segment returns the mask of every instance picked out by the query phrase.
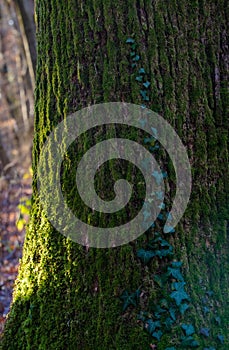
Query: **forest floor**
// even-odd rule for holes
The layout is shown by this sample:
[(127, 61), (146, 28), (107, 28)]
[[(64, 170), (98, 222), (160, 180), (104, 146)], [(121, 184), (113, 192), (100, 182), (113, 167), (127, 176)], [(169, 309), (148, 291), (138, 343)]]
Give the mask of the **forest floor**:
[(25, 213), (29, 209), (24, 206), (24, 214), (19, 210), (18, 205), (31, 197), (31, 175), (28, 170), (31, 165), (31, 152), (33, 128), (33, 93), (31, 84), (28, 78), (28, 70), (22, 35), (20, 31), (15, 9), (15, 4), (11, 1), (4, 0), (0, 2), (0, 334), (2, 333), (12, 299), (12, 294), (13, 288), (17, 274), (19, 262), (22, 254), (22, 249), (25, 232), (25, 226), (23, 220), (29, 218)]
[(1, 239), (0, 242), (0, 334), (2, 333), (7, 315), (9, 311), (12, 298), (12, 293), (14, 284), (18, 270), (19, 260), (22, 254), (22, 249), (25, 232), (25, 225), (20, 224), (22, 220), (19, 222), (20, 218), (24, 220), (28, 220), (27, 216), (21, 214), (18, 205), (31, 197), (31, 177), (28, 173), (24, 176), (18, 174), (14, 176), (10, 175), (0, 178), (0, 234)]

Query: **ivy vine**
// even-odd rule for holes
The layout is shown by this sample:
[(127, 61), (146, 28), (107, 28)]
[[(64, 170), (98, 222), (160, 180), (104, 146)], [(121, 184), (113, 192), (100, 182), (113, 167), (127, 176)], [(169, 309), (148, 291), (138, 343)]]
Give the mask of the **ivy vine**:
[[(174, 249), (166, 237), (158, 232), (154, 232), (154, 237), (143, 247), (137, 251), (137, 256), (143, 265), (148, 265), (152, 259), (164, 259), (163, 269), (153, 275), (153, 281), (162, 289), (167, 288), (167, 293), (162, 293), (163, 297), (159, 300), (158, 304), (148, 311), (143, 310), (139, 312), (137, 318), (143, 324), (143, 329), (149, 333), (154, 340), (154, 344), (149, 345), (151, 349), (156, 349), (159, 345), (164, 334), (174, 334), (174, 329), (178, 335), (175, 343), (168, 344), (163, 350), (172, 350), (192, 348), (198, 348), (200, 345), (197, 339), (197, 335), (206, 339), (211, 338), (211, 332), (210, 328), (203, 327), (197, 332), (192, 324), (183, 322), (186, 312), (190, 309), (191, 303), (191, 299), (186, 290), (186, 283), (182, 271), (183, 262), (175, 260), (174, 253)], [(150, 103), (150, 98), (149, 93), (151, 84), (145, 69), (140, 65), (141, 57), (137, 50), (137, 44), (133, 38), (128, 38), (126, 41), (130, 48), (130, 53), (131, 67), (137, 71), (135, 79), (139, 86), (139, 91), (142, 101), (141, 108), (147, 108), (146, 103)], [(125, 290), (120, 297), (123, 303), (122, 311), (124, 312), (128, 307), (135, 307), (139, 306), (141, 291), (139, 289), (132, 293)], [(155, 152), (159, 150), (160, 146), (157, 140), (157, 130), (152, 127), (154, 136), (144, 139), (144, 142), (151, 152)], [(170, 214), (166, 211), (165, 204), (161, 203), (160, 207), (161, 211), (157, 219), (163, 223), (170, 218)], [(203, 314), (211, 313), (208, 304), (209, 299), (213, 297), (214, 293), (207, 290), (205, 299), (203, 302)], [(155, 171), (152, 174), (158, 184), (167, 177), (167, 172), (159, 173)], [(147, 207), (147, 202), (144, 202), (144, 221), (150, 220), (150, 212)], [(218, 333), (217, 338), (218, 344), (224, 344), (224, 336)], [(156, 196), (159, 200), (163, 200), (163, 193), (155, 192), (152, 197)], [(170, 235), (175, 233), (174, 228), (170, 226), (166, 228)], [(220, 316), (216, 315), (215, 322), (219, 327), (221, 323)], [(211, 346), (205, 348), (202, 350), (216, 350)], [(147, 166), (147, 159), (144, 165)], [(151, 227), (155, 227), (154, 223)]]

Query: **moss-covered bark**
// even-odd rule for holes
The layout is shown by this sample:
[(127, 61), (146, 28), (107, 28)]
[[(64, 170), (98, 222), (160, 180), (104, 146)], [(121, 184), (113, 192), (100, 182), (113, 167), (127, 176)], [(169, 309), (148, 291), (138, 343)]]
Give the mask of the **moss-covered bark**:
[[(183, 260), (186, 273), (186, 280), (193, 305), (188, 315), (188, 320), (192, 321), (197, 328), (205, 324), (206, 318), (201, 307), (201, 284), (209, 290), (214, 290), (215, 300), (212, 310), (214, 315), (216, 304), (222, 321), (218, 330), (213, 328), (213, 332), (229, 333), (226, 325), (229, 318), (228, 299), (229, 292), (228, 275), (228, 151), (227, 147), (228, 135), (226, 73), (226, 1), (200, 0), (193, 1), (175, 0), (167, 1), (129, 0), (116, 2), (109, 0), (36, 0), (38, 55), (36, 82), (35, 130), (33, 157), (34, 183), (31, 218), (26, 236), (20, 269), (14, 292), (14, 298), (1, 346), (4, 350), (45, 349), (51, 350), (76, 349), (95, 350), (116, 349), (121, 350), (148, 349), (151, 339), (136, 321), (136, 310), (128, 310), (123, 315), (119, 297), (123, 290), (135, 291), (140, 285), (150, 296), (151, 301), (160, 296), (161, 291), (151, 278), (155, 267), (155, 262), (147, 268), (142, 267), (136, 255), (137, 246), (141, 245), (146, 235), (135, 242), (113, 249), (85, 249), (56, 232), (46, 218), (40, 205), (36, 187), (36, 170), (41, 149), (48, 134), (67, 115), (90, 104), (113, 101), (141, 103), (139, 88), (129, 62), (129, 47), (125, 43), (127, 37), (134, 35), (141, 57), (141, 65), (145, 67), (151, 82), (150, 101), (148, 107), (159, 113), (173, 125), (187, 147), (192, 166), (193, 180), (192, 197), (184, 217), (172, 239), (177, 257)], [(89, 134), (76, 146), (79, 153), (85, 151), (90, 143), (104, 137), (104, 131), (98, 130), (98, 135)], [(72, 192), (72, 182), (66, 177), (64, 187), (74, 210), (79, 206)], [(161, 350), (169, 345), (175, 334), (162, 340)], [(108, 171), (114, 177), (118, 167), (111, 163)], [(74, 161), (69, 158), (64, 175), (74, 166)], [(224, 350), (229, 345), (226, 339)], [(117, 130), (110, 130), (109, 136)]]

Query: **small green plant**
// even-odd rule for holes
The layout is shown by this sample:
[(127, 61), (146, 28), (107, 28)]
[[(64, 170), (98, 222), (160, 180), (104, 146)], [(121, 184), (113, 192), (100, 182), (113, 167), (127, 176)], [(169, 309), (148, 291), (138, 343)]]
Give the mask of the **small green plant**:
[(28, 221), (29, 215), (30, 215), (31, 199), (26, 197), (22, 197), (18, 206), (17, 207), (19, 210), (19, 217), (16, 223), (16, 228), (17, 226), (18, 231), (22, 231), (25, 227)]
[[(16, 226), (18, 230), (18, 231), (22, 231), (25, 227), (28, 221), (30, 213), (31, 203), (31, 198), (25, 197), (26, 196), (22, 197), (21, 196), (19, 203), (17, 207), (19, 210), (18, 218), (16, 222)], [(23, 175), (23, 180), (31, 179), (32, 177), (32, 168), (30, 167), (27, 172)]]

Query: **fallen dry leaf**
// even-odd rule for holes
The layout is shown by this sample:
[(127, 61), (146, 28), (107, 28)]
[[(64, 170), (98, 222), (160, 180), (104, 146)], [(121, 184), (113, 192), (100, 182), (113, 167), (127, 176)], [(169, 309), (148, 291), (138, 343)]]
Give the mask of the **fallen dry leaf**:
[(158, 347), (154, 344), (150, 344), (150, 348), (152, 349), (156, 349)]

